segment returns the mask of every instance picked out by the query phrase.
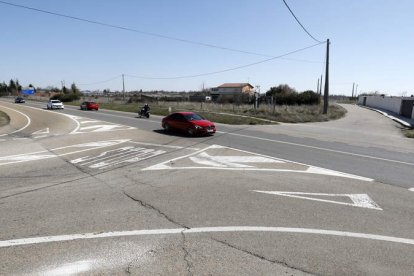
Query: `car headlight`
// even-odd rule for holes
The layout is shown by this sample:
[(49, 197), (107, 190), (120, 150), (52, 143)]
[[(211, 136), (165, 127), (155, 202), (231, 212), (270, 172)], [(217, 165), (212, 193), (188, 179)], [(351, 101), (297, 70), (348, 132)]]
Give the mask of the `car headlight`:
[(203, 127), (197, 125), (193, 126), (196, 128), (194, 129), (202, 129)]

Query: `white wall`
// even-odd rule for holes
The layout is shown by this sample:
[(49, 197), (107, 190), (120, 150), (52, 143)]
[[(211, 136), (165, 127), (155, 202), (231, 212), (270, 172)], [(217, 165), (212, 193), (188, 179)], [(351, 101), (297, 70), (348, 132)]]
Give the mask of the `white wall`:
[(402, 99), (399, 97), (392, 97), (372, 96), (360, 96), (358, 102), (358, 103), (362, 105), (363, 103), (363, 98), (365, 97), (367, 98), (366, 102), (366, 106), (375, 108), (379, 108), (391, 111), (395, 113), (400, 114), (401, 109)]

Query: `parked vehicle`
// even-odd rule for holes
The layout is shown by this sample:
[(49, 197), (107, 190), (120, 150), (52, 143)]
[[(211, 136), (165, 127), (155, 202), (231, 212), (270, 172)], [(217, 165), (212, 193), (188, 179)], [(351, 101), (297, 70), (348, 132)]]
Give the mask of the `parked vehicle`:
[(170, 115), (162, 119), (162, 126), (166, 132), (173, 130), (181, 131), (186, 133), (191, 136), (202, 135), (211, 135), (216, 132), (216, 128), (213, 122), (208, 121), (198, 114), (191, 112), (177, 112)]
[(95, 102), (91, 101), (87, 101), (83, 102), (80, 106), (80, 109), (83, 110), (94, 110), (98, 111), (99, 108), (99, 104)]
[(25, 103), (25, 102), (24, 98), (20, 97), (18, 97), (15, 99), (15, 103)]
[(49, 100), (47, 104), (47, 109), (64, 109), (64, 107), (63, 103), (59, 100)]

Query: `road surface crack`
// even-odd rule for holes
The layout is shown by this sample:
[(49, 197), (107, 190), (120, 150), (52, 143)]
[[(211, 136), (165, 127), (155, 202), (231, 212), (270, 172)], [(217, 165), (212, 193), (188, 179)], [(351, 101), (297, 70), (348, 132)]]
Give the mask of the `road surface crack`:
[(290, 265), (286, 262), (267, 258), (266, 257), (253, 252), (248, 250), (237, 247), (225, 241), (220, 240), (213, 238), (211, 238), (215, 241), (231, 248), (245, 253), (249, 255), (253, 256), (265, 261), (275, 264), (281, 265), (287, 268), (302, 272), (307, 274), (316, 275), (318, 275), (313, 272), (307, 271), (303, 269)]
[(182, 237), (182, 249), (184, 253), (184, 258), (183, 258), (186, 264), (187, 275), (190, 276), (194, 275), (193, 274), (192, 269), (193, 271), (193, 265), (190, 259), (191, 259), (191, 255), (187, 249), (186, 246), (186, 237), (184, 231), (185, 231), (184, 229), (181, 233)]
[(171, 218), (166, 214), (152, 205), (145, 202), (130, 195), (127, 192), (123, 191), (123, 194), (132, 200), (139, 203), (142, 206), (148, 209), (155, 211), (160, 215), (166, 219), (170, 222), (181, 227), (187, 229), (191, 229), (185, 225), (180, 223), (176, 221)]

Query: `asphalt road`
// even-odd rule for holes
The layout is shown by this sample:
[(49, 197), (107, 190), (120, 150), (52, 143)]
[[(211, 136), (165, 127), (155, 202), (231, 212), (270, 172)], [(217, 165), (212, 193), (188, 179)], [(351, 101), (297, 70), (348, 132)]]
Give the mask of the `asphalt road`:
[(414, 271), (414, 193), (408, 189), (414, 188), (414, 141), (404, 138), (395, 123), (374, 112), (348, 105), (348, 117), (337, 121), (299, 125), (247, 126), (232, 126), (218, 125), (219, 132), (215, 136), (191, 138), (177, 134), (165, 134), (160, 128), (160, 117), (152, 116), (149, 120), (136, 118), (135, 114), (110, 111), (82, 111), (67, 105), (65, 110), (49, 111), (42, 109), (46, 104), (34, 103), (19, 105), (0, 100), (0, 109), (11, 116), (11, 125), (0, 129), (0, 275), (130, 274), (243, 275), (295, 275), (310, 274), (333, 275), (412, 275)]

